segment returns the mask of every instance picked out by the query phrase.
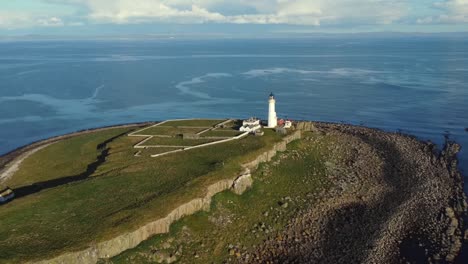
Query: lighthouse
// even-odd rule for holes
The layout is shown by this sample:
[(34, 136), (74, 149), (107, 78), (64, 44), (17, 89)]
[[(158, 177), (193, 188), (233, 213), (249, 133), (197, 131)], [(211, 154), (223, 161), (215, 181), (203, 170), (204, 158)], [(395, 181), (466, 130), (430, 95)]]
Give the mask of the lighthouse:
[(273, 128), (277, 127), (277, 117), (275, 107), (275, 102), (276, 104), (275, 98), (273, 93), (271, 93), (269, 97), (269, 105), (268, 122), (268, 126), (269, 128)]

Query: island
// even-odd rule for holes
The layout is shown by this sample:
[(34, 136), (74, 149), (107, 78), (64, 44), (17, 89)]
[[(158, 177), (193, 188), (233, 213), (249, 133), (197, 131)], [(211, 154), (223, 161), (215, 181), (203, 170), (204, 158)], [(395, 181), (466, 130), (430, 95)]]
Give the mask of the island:
[(0, 263), (174, 263), (287, 263), (450, 263), (456, 261), (468, 236), (464, 220), (467, 215), (467, 204), (456, 156), (460, 149), (460, 145), (448, 140), (442, 150), (430, 142), (423, 142), (412, 136), (359, 126), (322, 122), (277, 119), (274, 94), (269, 97), (269, 118), (265, 121), (254, 118), (244, 119), (182, 119), (124, 125), (88, 130), (48, 139), (25, 146), (0, 157)]

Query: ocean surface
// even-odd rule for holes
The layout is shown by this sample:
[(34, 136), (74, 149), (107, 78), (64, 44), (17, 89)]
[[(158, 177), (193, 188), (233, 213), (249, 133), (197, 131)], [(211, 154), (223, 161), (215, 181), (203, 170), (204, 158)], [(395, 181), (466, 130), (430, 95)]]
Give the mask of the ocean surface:
[(468, 38), (445, 38), (436, 36), (404, 37), (334, 37), (309, 39), (215, 40), (181, 40), (47, 41), (0, 41), (0, 155), (37, 140), (83, 129), (115, 124), (174, 118), (206, 117), (211, 118), (231, 117), (242, 118), (255, 116), (266, 119), (268, 94), (272, 92), (276, 94), (278, 115), (296, 120), (301, 119), (350, 123), (412, 134), (423, 140), (430, 140), (442, 147), (445, 134), (465, 147), (459, 155), (461, 169), (468, 175), (468, 105)]

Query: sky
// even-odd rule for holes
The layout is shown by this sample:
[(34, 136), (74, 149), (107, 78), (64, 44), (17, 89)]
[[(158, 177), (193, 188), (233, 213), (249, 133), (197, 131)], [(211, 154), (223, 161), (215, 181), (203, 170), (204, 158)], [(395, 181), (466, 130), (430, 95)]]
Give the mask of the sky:
[(182, 34), (187, 35), (253, 35), (264, 34), (269, 35), (292, 34), (325, 33), (388, 32), (422, 32), (426, 33), (447, 32), (468, 32), (468, 0), (0, 0), (0, 36), (29, 35), (123, 35), (131, 34), (160, 35)]

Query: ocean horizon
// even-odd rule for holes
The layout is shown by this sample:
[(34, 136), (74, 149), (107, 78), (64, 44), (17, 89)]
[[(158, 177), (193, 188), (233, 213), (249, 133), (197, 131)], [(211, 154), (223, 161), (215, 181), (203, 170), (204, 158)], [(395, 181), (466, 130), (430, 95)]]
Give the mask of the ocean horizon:
[(268, 108), (268, 95), (272, 92), (276, 95), (278, 117), (284, 118), (355, 124), (413, 135), (424, 141), (430, 140), (442, 148), (446, 137), (461, 144), (463, 148), (459, 155), (460, 167), (467, 177), (468, 167), (468, 132), (464, 130), (468, 125), (468, 38), (437, 38), (429, 36), (400, 36), (387, 38), (267, 39), (156, 40), (44, 41), (0, 41), (0, 155), (32, 142), (80, 130), (118, 124), (181, 118), (246, 118), (253, 116), (266, 119)]

